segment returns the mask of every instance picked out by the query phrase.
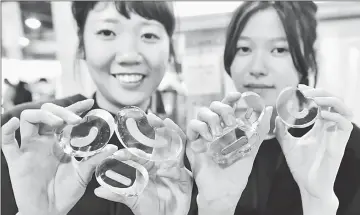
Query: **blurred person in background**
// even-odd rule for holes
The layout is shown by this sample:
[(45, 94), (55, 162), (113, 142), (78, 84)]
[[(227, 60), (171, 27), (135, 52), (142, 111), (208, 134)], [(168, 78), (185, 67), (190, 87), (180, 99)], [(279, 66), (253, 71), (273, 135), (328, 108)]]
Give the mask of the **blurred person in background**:
[(55, 98), (55, 87), (48, 79), (44, 78), (40, 78), (39, 80), (34, 83), (31, 84), (31, 88), (33, 100), (34, 102), (43, 101), (47, 101), (54, 100)]
[(10, 82), (6, 77), (4, 80), (4, 85), (3, 90), (4, 90), (3, 94), (2, 103), (2, 107), (3, 107), (5, 111), (11, 109), (14, 105), (14, 100), (13, 102), (16, 92), (16, 86)]
[[(228, 122), (234, 114), (231, 97), (237, 94), (230, 95), (221, 102), (215, 102), (198, 113), (198, 118), (190, 123), (187, 133), (189, 140), (187, 152), (198, 191), (198, 212), (195, 208), (193, 214), (203, 214), (270, 215), (299, 215), (303, 214), (332, 215), (356, 215), (360, 213), (360, 129), (351, 122), (352, 113), (342, 100), (321, 89), (309, 85), (309, 78), (314, 74), (316, 80), (318, 68), (316, 58), (317, 21), (316, 17), (317, 7), (313, 1), (298, 2), (294, 1), (250, 1), (244, 3), (235, 10), (227, 30), (225, 48), (223, 57), (226, 73), (230, 75), (236, 88), (240, 92), (251, 91), (257, 93), (263, 98), (266, 105), (274, 109), (270, 122), (270, 133), (262, 137), (264, 141), (259, 148), (255, 148), (249, 156), (224, 169), (220, 168), (204, 154), (201, 146), (210, 141), (213, 133), (222, 128), (220, 122)], [(314, 100), (321, 108), (320, 116), (313, 126), (305, 128), (289, 128), (278, 118), (275, 103), (281, 91), (288, 86), (298, 86), (305, 96)], [(297, 105), (301, 108), (302, 104), (299, 100)]]
[(11, 109), (13, 106), (25, 103), (30, 102), (33, 100), (31, 91), (29, 89), (29, 84), (26, 82), (20, 80), (17, 84), (12, 84), (8, 79), (4, 79), (4, 83), (6, 87), (4, 94), (3, 102), (3, 106), (5, 110)]
[(143, 163), (149, 172), (150, 180), (142, 195), (137, 197), (126, 197), (112, 193), (106, 188), (100, 186), (93, 175), (96, 165), (119, 149), (116, 156), (121, 160), (128, 160), (130, 155), (114, 134), (106, 147), (100, 153), (85, 160), (78, 161), (63, 152), (57, 144), (52, 128), (58, 128), (66, 124), (76, 124), (89, 110), (100, 108), (108, 111), (114, 116), (124, 106), (137, 106), (147, 112), (149, 123), (156, 127), (166, 126), (179, 132), (185, 145), (186, 137), (179, 127), (169, 119), (162, 120), (149, 111), (151, 96), (156, 90), (161, 81), (174, 53), (172, 38), (175, 28), (175, 20), (171, 3), (161, 1), (147, 2), (133, 1), (99, 2), (77, 1), (72, 3), (72, 12), (77, 24), (79, 41), (79, 53), (78, 57), (86, 61), (88, 69), (97, 89), (91, 100), (80, 94), (46, 103), (40, 102), (18, 106), (2, 115), (2, 129), (3, 133), (2, 156), (2, 214), (8, 215), (19, 214), (60, 214), (77, 215), (82, 214), (93, 215), (160, 214), (186, 214), (190, 206), (192, 183), (191, 173), (184, 166), (184, 150), (180, 156), (165, 167), (161, 163), (149, 162)]
[(29, 89), (29, 84), (26, 82), (20, 80), (18, 84), (16, 85), (15, 90), (15, 95), (13, 101), (14, 101), (14, 105), (17, 105), (25, 103), (30, 102), (34, 99), (32, 99), (32, 94)]

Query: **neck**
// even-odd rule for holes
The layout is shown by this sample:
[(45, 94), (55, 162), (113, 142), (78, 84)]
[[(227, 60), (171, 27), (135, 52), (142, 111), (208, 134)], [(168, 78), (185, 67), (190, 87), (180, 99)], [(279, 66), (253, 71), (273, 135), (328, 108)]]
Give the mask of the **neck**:
[[(101, 109), (102, 109), (106, 110), (111, 113), (115, 114), (122, 108), (126, 106), (127, 105), (117, 104), (115, 102), (115, 104), (109, 101), (98, 91), (97, 90), (95, 95), (97, 104)], [(133, 106), (137, 106), (138, 107), (144, 111), (146, 111), (148, 107), (150, 102), (150, 98), (145, 101), (139, 104), (133, 104)]]

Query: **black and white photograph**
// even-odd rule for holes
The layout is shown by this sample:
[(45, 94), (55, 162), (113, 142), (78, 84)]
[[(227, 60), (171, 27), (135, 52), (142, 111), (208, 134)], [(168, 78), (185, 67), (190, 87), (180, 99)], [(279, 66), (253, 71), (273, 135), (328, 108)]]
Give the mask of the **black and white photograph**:
[(360, 215), (360, 1), (138, 1), (23, 1), (7, 0), (1, 2), (1, 188), (1, 215)]

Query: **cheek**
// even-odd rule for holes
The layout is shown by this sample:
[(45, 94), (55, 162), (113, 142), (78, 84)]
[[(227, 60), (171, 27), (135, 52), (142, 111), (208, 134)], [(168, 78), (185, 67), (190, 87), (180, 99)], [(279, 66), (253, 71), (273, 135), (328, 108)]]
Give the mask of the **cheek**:
[(153, 76), (151, 76), (155, 79), (160, 79), (160, 82), (166, 70), (167, 66), (169, 62), (169, 58), (170, 54), (169, 49), (169, 44), (163, 43), (152, 46), (150, 46), (142, 47), (142, 51), (141, 51), (148, 65), (152, 71)]
[(268, 65), (269, 65), (271, 72), (272, 70), (273, 79), (276, 83), (279, 88), (283, 88), (289, 86), (296, 86), (299, 82), (299, 76), (297, 71), (293, 63), (291, 56), (286, 56), (288, 57), (278, 58), (274, 58), (270, 60)]
[(90, 67), (92, 67), (97, 70), (105, 70), (110, 68), (111, 63), (113, 60), (115, 55), (114, 44), (110, 43), (106, 43), (99, 41), (96, 37), (95, 39), (95, 35), (84, 35), (84, 50), (87, 63)]
[(230, 67), (230, 71), (231, 77), (238, 91), (242, 91), (243, 81), (244, 83), (244, 77), (246, 73), (247, 69), (247, 68), (251, 60), (250, 57), (235, 57)]

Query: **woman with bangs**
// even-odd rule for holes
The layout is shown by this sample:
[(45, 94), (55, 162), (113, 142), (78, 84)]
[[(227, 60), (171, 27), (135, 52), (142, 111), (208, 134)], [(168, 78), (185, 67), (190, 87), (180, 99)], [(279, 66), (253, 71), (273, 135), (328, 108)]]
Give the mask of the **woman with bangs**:
[[(150, 176), (149, 184), (141, 196), (129, 198), (113, 194), (98, 184), (93, 175), (96, 165), (119, 149), (116, 155), (120, 160), (126, 159), (129, 155), (114, 134), (102, 152), (86, 160), (78, 161), (64, 154), (54, 140), (53, 128), (76, 123), (90, 110), (98, 108), (104, 109), (114, 115), (124, 106), (138, 106), (147, 113), (150, 106), (150, 98), (160, 83), (174, 53), (172, 39), (175, 27), (175, 20), (171, 3), (158, 1), (152, 2), (127, 2), (123, 1), (111, 2), (90, 2), (81, 1), (72, 3), (72, 11), (78, 27), (79, 47), (78, 57), (86, 61), (88, 69), (97, 89), (91, 100), (81, 95), (77, 95), (54, 101), (18, 106), (2, 115), (3, 137), (2, 150), (4, 154), (2, 158), (2, 214), (41, 215), (57, 215), (61, 214), (76, 215), (83, 214), (92, 215), (161, 214), (165, 211), (169, 214), (186, 214), (189, 208), (192, 186), (190, 172), (184, 167), (183, 160), (184, 152), (179, 156), (179, 160), (165, 172), (158, 164), (148, 169)], [(185, 144), (185, 136), (177, 125), (169, 119), (163, 120), (148, 112), (149, 123), (156, 127), (166, 126), (178, 131)]]
[[(209, 108), (202, 109), (188, 127), (187, 134), (190, 141), (187, 145), (187, 155), (191, 165), (197, 191), (197, 208), (192, 209), (193, 214), (212, 214), (261, 215), (297, 215), (306, 214), (327, 215), (351, 215), (360, 214), (360, 129), (350, 121), (352, 113), (342, 100), (321, 89), (313, 88), (309, 80), (312, 75), (316, 82), (318, 69), (316, 59), (317, 21), (316, 17), (317, 7), (313, 1), (298, 2), (294, 1), (249, 1), (242, 4), (234, 12), (226, 33), (226, 40), (223, 58), (226, 72), (231, 78), (238, 92), (250, 91), (259, 94), (263, 98), (267, 108), (258, 128), (261, 138), (249, 155), (224, 169), (220, 168), (205, 154), (207, 142), (223, 128), (221, 122), (229, 126), (235, 118), (232, 106), (242, 93), (229, 93), (222, 102), (213, 102)], [(285, 87), (297, 87), (308, 97), (314, 100), (321, 108), (320, 117), (313, 126), (305, 128), (288, 128), (277, 116), (276, 101), (280, 93)], [(299, 99), (298, 108), (302, 105)]]

